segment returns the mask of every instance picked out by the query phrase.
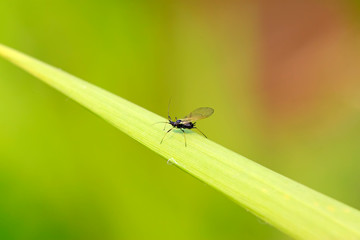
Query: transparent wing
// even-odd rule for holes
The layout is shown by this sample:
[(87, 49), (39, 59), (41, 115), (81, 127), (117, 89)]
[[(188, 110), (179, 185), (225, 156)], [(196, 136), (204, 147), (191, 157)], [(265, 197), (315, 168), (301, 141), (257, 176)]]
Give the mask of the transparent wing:
[(214, 109), (207, 107), (201, 107), (196, 109), (180, 120), (183, 122), (192, 122), (209, 117), (210, 116), (214, 113)]

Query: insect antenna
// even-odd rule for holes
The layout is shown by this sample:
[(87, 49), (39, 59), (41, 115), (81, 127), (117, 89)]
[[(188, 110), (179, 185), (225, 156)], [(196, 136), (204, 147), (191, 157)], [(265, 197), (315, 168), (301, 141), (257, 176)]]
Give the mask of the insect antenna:
[[(168, 120), (171, 121), (172, 121), (170, 116), (169, 113), (170, 105), (171, 101), (171, 97), (170, 97), (168, 105)], [(166, 126), (166, 124), (169, 122), (165, 122), (167, 123), (165, 124), (163, 130), (165, 130)]]
[(169, 123), (167, 122), (157, 122), (152, 124), (153, 125), (161, 123)]
[(201, 131), (196, 127), (193, 128), (197, 130), (203, 135), (203, 136), (207, 138), (207, 136)]
[(168, 119), (171, 120), (171, 118), (169, 114), (170, 105), (171, 101), (171, 97), (169, 100), (168, 107)]

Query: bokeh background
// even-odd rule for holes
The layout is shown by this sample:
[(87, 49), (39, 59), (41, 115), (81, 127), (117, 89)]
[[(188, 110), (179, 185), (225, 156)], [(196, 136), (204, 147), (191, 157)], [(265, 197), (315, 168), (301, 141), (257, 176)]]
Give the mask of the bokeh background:
[[(360, 42), (359, 1), (264, 0), (250, 1), (136, 1), (2, 0), (0, 10), (0, 42), (67, 71), (161, 115), (166, 116), (168, 100), (172, 97), (171, 114), (180, 117), (199, 106), (209, 106), (215, 108), (215, 115), (200, 124), (202, 130), (213, 140), (271, 169), (356, 208), (360, 209)], [(197, 239), (290, 239), (282, 233), (261, 221), (215, 190), (173, 166), (167, 165), (166, 161), (71, 100), (6, 61), (0, 58), (0, 239)]]

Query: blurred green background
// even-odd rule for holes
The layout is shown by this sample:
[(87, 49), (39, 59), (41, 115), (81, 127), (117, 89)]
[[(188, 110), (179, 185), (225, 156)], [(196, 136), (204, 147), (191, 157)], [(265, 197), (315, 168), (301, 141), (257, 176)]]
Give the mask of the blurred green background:
[[(200, 128), (211, 139), (271, 169), (356, 208), (360, 209), (360, 53), (359, 4), (355, 1), (196, 1), (102, 1), (38, 0), (26, 1), (2, 0), (0, 11), (0, 42), (64, 70), (108, 90), (152, 111), (166, 117), (168, 100), (172, 97), (171, 115), (181, 117), (197, 107), (206, 106), (215, 108), (215, 115), (200, 123)], [(4, 60), (0, 58), (0, 239), (268, 239), (290, 239), (282, 233), (261, 221), (213, 189), (171, 165), (167, 165), (166, 161), (71, 100)]]

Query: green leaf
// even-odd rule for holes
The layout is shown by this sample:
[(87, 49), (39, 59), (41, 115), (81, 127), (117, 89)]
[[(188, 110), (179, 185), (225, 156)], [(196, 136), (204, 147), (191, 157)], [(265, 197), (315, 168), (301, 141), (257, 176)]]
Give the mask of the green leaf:
[(167, 137), (163, 144), (159, 144), (164, 134), (162, 124), (153, 124), (157, 122), (166, 121), (166, 119), (109, 92), (49, 65), (3, 45), (0, 45), (0, 55), (20, 67), (79, 103), (95, 113), (116, 127), (185, 171), (230, 197), (236, 202), (263, 220), (296, 239), (360, 239), (360, 215), (359, 211), (272, 171), (195, 133), (186, 135), (188, 146), (184, 146), (183, 134), (173, 134)]

